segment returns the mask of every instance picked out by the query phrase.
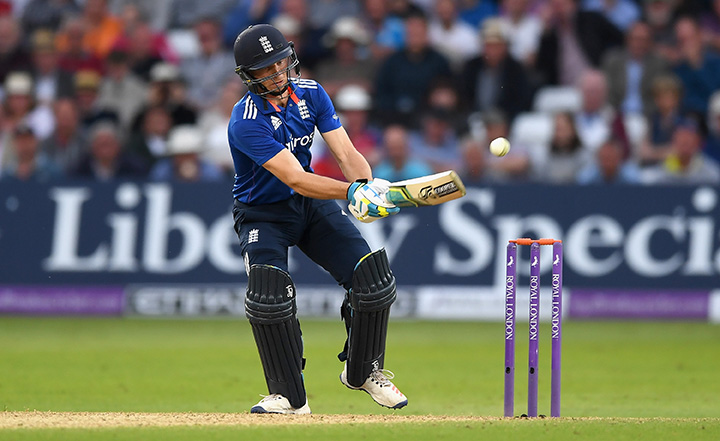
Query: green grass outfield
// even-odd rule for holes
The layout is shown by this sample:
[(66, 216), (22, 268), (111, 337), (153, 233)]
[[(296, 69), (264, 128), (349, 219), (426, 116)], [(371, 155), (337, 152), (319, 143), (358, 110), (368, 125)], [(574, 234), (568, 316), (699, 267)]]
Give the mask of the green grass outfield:
[[(409, 398), (409, 407), (396, 412), (376, 406), (365, 393), (347, 390), (337, 379), (343, 365), (335, 358), (344, 340), (341, 321), (303, 320), (307, 362), (305, 374), (313, 416), (304, 419), (295, 417), (258, 418), (258, 424), (93, 428), (89, 427), (0, 429), (0, 440), (99, 440), (164, 439), (181, 440), (250, 439), (252, 435), (280, 437), (291, 433), (293, 440), (338, 439), (390, 439), (406, 437), (416, 440), (453, 439), (509, 439), (510, 435), (536, 439), (658, 440), (663, 439), (720, 440), (720, 376), (720, 326), (701, 323), (671, 322), (565, 322), (563, 337), (563, 419), (502, 419), (503, 363), (503, 324), (488, 323), (394, 321), (390, 328), (386, 366), (397, 374), (395, 382)], [(94, 412), (144, 412), (245, 413), (266, 390), (250, 329), (244, 319), (194, 320), (19, 318), (0, 317), (0, 428), (13, 411)], [(526, 398), (527, 324), (518, 324), (516, 413), (522, 413)], [(549, 413), (549, 334), (546, 326), (541, 333), (540, 412)], [(376, 415), (347, 422), (347, 415)], [(425, 415), (454, 417), (422, 419)], [(403, 418), (384, 418), (395, 413)], [(332, 415), (346, 416), (337, 422)]]

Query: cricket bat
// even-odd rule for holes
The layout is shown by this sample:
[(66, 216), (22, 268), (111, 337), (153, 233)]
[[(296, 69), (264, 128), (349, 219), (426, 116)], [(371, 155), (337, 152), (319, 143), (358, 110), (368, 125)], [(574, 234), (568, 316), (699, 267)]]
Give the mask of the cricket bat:
[(431, 175), (390, 183), (390, 188), (386, 195), (387, 199), (398, 207), (414, 207), (421, 206), (436, 205), (462, 197), (467, 193), (464, 185), (455, 171), (450, 170)]

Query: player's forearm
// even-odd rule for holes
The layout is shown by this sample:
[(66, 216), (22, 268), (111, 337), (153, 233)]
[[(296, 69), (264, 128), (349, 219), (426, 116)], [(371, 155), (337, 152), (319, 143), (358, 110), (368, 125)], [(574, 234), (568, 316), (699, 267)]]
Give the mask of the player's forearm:
[(353, 182), (359, 179), (365, 179), (372, 180), (372, 171), (367, 161), (360, 153), (355, 150), (354, 149), (344, 161), (338, 161), (341, 170), (349, 182)]
[(298, 193), (304, 196), (317, 199), (346, 199), (349, 183), (340, 181), (327, 177), (303, 171), (292, 176), (285, 183)]

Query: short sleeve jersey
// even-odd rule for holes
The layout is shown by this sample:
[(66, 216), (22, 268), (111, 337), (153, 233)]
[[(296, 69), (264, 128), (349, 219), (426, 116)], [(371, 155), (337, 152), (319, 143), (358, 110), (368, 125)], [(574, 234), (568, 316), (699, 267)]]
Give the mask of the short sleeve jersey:
[(234, 106), (228, 128), (228, 138), (235, 169), (235, 180), (233, 190), (234, 199), (249, 205), (267, 204), (288, 199), (294, 194), (293, 190), (262, 166), (285, 148), (294, 154), (304, 169), (311, 172), (311, 147), (316, 126), (321, 134), (340, 128), (341, 124), (329, 96), (316, 81), (305, 79), (297, 79), (290, 83), (291, 94), (286, 107), (281, 109), (258, 95), (249, 92)]

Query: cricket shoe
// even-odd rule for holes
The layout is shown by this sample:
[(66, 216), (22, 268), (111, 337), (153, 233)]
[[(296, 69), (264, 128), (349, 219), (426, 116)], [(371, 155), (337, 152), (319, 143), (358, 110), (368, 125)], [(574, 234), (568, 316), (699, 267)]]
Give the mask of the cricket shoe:
[(279, 394), (273, 394), (266, 396), (257, 404), (251, 408), (250, 413), (265, 414), (263, 413), (280, 414), (311, 414), (311, 411), (307, 401), (302, 407), (298, 408), (292, 407), (288, 399)]
[(394, 409), (402, 408), (408, 404), (408, 400), (390, 380), (394, 378), (394, 374), (390, 371), (382, 369), (373, 370), (361, 387), (355, 387), (349, 384), (347, 380), (347, 366), (340, 375), (341, 382), (347, 387), (354, 390), (363, 390), (369, 394), (373, 400), (382, 406)]

